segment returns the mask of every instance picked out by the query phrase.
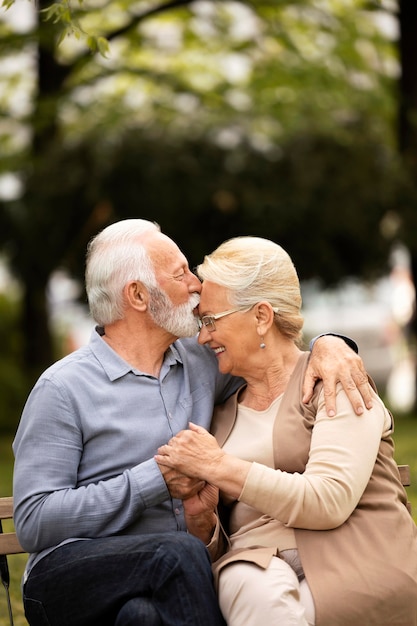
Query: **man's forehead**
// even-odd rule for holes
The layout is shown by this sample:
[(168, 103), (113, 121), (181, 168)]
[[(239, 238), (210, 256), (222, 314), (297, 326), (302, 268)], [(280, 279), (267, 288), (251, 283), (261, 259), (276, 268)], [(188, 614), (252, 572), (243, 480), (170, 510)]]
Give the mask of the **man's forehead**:
[(161, 233), (149, 233), (144, 242), (154, 266), (155, 271), (170, 271), (175, 265), (180, 266), (187, 263), (187, 261), (185, 257), (174, 241), (167, 236)]

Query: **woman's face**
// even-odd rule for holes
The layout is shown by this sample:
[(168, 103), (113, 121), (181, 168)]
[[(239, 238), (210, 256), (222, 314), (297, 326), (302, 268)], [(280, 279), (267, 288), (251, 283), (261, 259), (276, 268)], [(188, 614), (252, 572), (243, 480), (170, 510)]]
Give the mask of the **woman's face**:
[[(260, 338), (256, 330), (256, 316), (255, 307), (247, 310), (233, 312), (214, 321), (215, 331), (203, 324), (198, 339), (200, 344), (208, 344), (215, 354), (220, 372), (243, 376), (248, 370), (250, 355), (259, 349)], [(199, 313), (200, 317), (220, 314), (235, 309), (227, 298), (228, 290), (223, 287), (209, 281), (204, 281), (200, 298)]]

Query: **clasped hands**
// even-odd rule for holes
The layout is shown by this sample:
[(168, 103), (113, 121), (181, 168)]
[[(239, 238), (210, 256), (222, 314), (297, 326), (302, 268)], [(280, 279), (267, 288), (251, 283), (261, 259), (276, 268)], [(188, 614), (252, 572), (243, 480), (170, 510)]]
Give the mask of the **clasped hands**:
[(160, 467), (168, 467), (182, 473), (184, 476), (202, 481), (205, 481), (210, 478), (210, 471), (222, 457), (224, 453), (219, 446), (215, 438), (205, 429), (191, 422), (189, 422), (189, 430), (182, 430), (176, 435), (166, 444), (160, 447), (155, 459)]
[(216, 509), (219, 497), (219, 488), (205, 481), (203, 477), (208, 475), (210, 466), (216, 456), (223, 453), (216, 441), (205, 429), (190, 423), (190, 430), (181, 431), (166, 444), (160, 447), (155, 457), (172, 497), (181, 498), (183, 502), (185, 518), (188, 530), (201, 539), (205, 543), (209, 542), (216, 523)]
[[(187, 500), (196, 496), (200, 498), (212, 500), (213, 507), (217, 506), (218, 490), (205, 481), (210, 478), (211, 469), (224, 454), (214, 437), (205, 429), (190, 422), (189, 429), (181, 431), (166, 444), (160, 447), (155, 459), (160, 469), (172, 497)], [(188, 501), (188, 505), (193, 504)]]

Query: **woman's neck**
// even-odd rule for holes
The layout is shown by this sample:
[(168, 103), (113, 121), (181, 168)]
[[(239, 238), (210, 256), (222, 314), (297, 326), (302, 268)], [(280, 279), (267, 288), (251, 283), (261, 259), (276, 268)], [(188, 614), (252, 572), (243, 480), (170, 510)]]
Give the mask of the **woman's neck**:
[(302, 352), (294, 345), (294, 349), (290, 350), (284, 355), (278, 353), (278, 356), (267, 364), (264, 369), (260, 367), (253, 376), (246, 376), (245, 379), (247, 383), (246, 387), (239, 396), (239, 403), (252, 409), (261, 411), (267, 409), (277, 397), (279, 397), (285, 391), (291, 376)]

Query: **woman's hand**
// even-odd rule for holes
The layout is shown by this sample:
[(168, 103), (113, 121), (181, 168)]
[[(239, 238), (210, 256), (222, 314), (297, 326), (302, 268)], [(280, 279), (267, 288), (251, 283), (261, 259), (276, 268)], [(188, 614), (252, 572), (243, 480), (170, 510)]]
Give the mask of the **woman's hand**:
[(220, 461), (224, 455), (215, 438), (205, 429), (190, 422), (189, 429), (180, 432), (170, 440), (167, 444), (160, 447), (155, 458), (158, 464), (167, 466), (175, 469), (191, 477), (198, 478), (203, 480), (210, 481), (210, 475), (213, 469)]
[(215, 438), (205, 429), (190, 422), (189, 430), (181, 431), (166, 444), (160, 447), (154, 458), (159, 465), (164, 465), (175, 469), (190, 477), (197, 478), (217, 487), (232, 498), (238, 498), (240, 494), (251, 466), (250, 462), (246, 461), (225, 453), (219, 446)]

